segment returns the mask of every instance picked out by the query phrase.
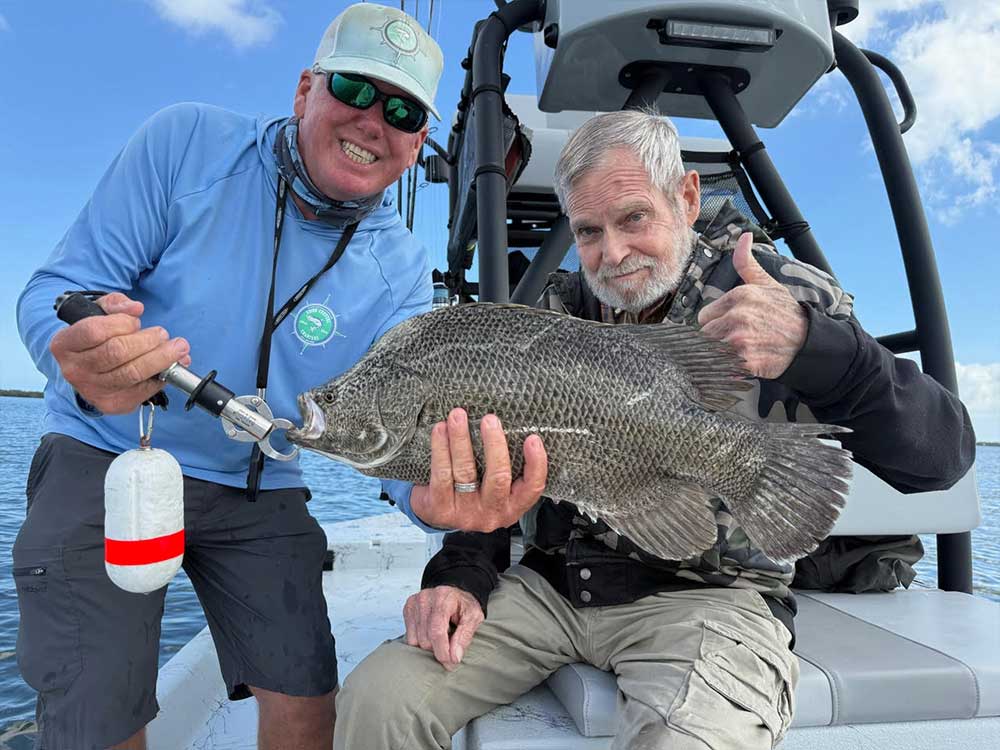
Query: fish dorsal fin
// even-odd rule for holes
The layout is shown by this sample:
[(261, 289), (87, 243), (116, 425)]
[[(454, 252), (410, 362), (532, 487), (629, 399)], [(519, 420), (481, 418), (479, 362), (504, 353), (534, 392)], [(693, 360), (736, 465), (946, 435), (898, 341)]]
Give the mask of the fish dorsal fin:
[(687, 325), (665, 322), (656, 324), (634, 324), (613, 326), (639, 341), (646, 348), (682, 368), (697, 392), (696, 399), (705, 407), (715, 410), (726, 410), (740, 400), (740, 393), (752, 389), (752, 384), (745, 379), (751, 376), (742, 360), (728, 344), (707, 338), (697, 330)]

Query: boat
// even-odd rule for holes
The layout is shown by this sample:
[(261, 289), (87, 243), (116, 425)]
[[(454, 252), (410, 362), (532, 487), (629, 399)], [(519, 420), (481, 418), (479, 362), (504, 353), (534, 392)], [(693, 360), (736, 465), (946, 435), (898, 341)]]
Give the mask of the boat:
[[(702, 174), (704, 218), (727, 201), (778, 238), (796, 258), (834, 272), (761, 143), (754, 126), (777, 127), (818, 79), (836, 69), (848, 79), (868, 125), (894, 217), (914, 312), (915, 329), (879, 337), (893, 353), (919, 352), (922, 369), (952, 391), (957, 388), (948, 322), (927, 223), (902, 137), (917, 113), (904, 77), (889, 59), (858, 48), (837, 30), (858, 16), (860, 0), (546, 0), (497, 0), (498, 10), (474, 29), (465, 84), (447, 144), (430, 144), (436, 153), (421, 160), (428, 180), (449, 184), (449, 269), (435, 276), (442, 304), (478, 300), (533, 302), (550, 274), (572, 253), (570, 233), (551, 188), (553, 161), (569, 134), (589, 113), (653, 105), (663, 114), (716, 119), (726, 140), (682, 139), (684, 162)], [(854, 595), (797, 590), (796, 651), (801, 667), (793, 725), (780, 745), (782, 750), (1000, 748), (1000, 603), (972, 594), (971, 530), (981, 521), (974, 469), (947, 491), (904, 496), (858, 466), (848, 499), (833, 535), (937, 534), (938, 587)], [(380, 643), (403, 633), (402, 604), (418, 588), (423, 565), (442, 543), (439, 536), (425, 535), (397, 513), (325, 526), (330, 552), (324, 584), (343, 677)], [(454, 737), (455, 750), (596, 750), (610, 747), (615, 728), (615, 676), (586, 665), (568, 665), (516, 701), (472, 721)], [(162, 711), (147, 729), (150, 750), (255, 748), (256, 702), (228, 702), (207, 628), (161, 668), (157, 692)], [(534, 34), (538, 97), (503, 96), (502, 60), (506, 39), (521, 31)], [(878, 70), (889, 78), (905, 111), (897, 122)], [(478, 254), (478, 283), (465, 279)]]

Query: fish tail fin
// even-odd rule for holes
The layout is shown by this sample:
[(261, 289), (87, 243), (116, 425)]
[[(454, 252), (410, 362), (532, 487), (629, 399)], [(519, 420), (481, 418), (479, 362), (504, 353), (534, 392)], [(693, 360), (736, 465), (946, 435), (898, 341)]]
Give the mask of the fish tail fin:
[(744, 530), (753, 544), (773, 560), (787, 562), (800, 558), (816, 547), (831, 531), (844, 505), (853, 466), (850, 451), (821, 441), (818, 436), (852, 432), (848, 428), (819, 424), (789, 423), (765, 423), (765, 461), (751, 495), (738, 501), (727, 498), (726, 502), (736, 521)]

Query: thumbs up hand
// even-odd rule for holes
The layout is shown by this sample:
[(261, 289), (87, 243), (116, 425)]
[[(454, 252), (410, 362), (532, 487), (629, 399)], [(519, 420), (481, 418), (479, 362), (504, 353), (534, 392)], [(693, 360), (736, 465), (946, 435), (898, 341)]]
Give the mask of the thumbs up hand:
[(751, 233), (742, 233), (733, 254), (734, 266), (745, 284), (726, 292), (723, 296), (701, 309), (698, 319), (703, 334), (711, 338), (728, 342), (745, 362), (748, 369), (753, 376), (766, 379), (776, 379), (786, 370), (803, 345), (808, 331), (808, 319), (805, 311), (782, 284), (775, 280), (758, 264), (751, 251), (753, 239)]

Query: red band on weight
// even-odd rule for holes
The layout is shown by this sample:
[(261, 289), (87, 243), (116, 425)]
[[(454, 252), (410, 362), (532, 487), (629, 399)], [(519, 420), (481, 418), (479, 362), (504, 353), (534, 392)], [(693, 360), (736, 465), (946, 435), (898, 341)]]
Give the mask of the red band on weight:
[(182, 555), (184, 551), (184, 532), (183, 528), (176, 533), (150, 539), (130, 541), (116, 540), (105, 537), (105, 559), (107, 563), (126, 566), (156, 563)]

